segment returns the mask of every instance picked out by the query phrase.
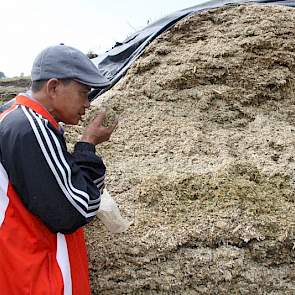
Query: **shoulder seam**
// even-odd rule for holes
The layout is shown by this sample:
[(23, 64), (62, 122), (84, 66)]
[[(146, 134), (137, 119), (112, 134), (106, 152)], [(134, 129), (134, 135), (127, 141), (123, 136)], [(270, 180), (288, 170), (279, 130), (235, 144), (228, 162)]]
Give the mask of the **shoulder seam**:
[(4, 119), (5, 117), (6, 119), (6, 116), (14, 111), (18, 108), (18, 105), (15, 105), (13, 106), (7, 110), (3, 112), (0, 116), (0, 124)]

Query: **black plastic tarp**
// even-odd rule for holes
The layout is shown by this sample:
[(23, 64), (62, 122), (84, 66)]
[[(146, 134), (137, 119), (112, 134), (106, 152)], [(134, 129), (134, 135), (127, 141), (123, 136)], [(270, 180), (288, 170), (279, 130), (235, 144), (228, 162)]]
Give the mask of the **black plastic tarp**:
[[(121, 43), (116, 43), (115, 46), (104, 54), (92, 59), (92, 61), (98, 68), (100, 72), (107, 80), (107, 82), (103, 83), (101, 88), (92, 91), (90, 95), (91, 101), (114, 86), (124, 75), (133, 62), (143, 53), (145, 48), (158, 36), (173, 26), (180, 20), (187, 16), (214, 8), (220, 7), (226, 5), (236, 5), (248, 3), (255, 3), (265, 5), (269, 4), (274, 5), (281, 5), (295, 7), (295, 0), (283, 0), (279, 1), (265, 0), (248, 1), (230, 0), (215, 0), (184, 9), (171, 14), (149, 25), (143, 29), (133, 34)], [(0, 107), (0, 113), (11, 105), (14, 101), (12, 100)]]
[(170, 28), (180, 20), (187, 16), (214, 8), (220, 7), (226, 5), (235, 5), (252, 2), (260, 4), (285, 5), (286, 6), (295, 7), (295, 0), (283, 0), (279, 1), (265, 0), (250, 1), (228, 0), (215, 0), (181, 10), (167, 16), (155, 22), (130, 36), (122, 43), (118, 43), (110, 50), (103, 55), (92, 60), (97, 66), (101, 74), (107, 78), (109, 82), (103, 89), (95, 90), (91, 93), (91, 97), (95, 99), (98, 96), (108, 90), (117, 83), (126, 72), (133, 62), (143, 53), (145, 48), (159, 35)]

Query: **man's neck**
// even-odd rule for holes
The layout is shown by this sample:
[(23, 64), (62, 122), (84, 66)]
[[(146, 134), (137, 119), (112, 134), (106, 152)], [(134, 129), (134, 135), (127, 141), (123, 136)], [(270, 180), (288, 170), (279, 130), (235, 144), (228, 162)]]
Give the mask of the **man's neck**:
[(52, 116), (56, 119), (53, 113), (53, 109), (47, 96), (40, 92), (34, 92), (30, 90), (28, 93), (30, 98), (31, 99), (37, 102), (43, 106)]

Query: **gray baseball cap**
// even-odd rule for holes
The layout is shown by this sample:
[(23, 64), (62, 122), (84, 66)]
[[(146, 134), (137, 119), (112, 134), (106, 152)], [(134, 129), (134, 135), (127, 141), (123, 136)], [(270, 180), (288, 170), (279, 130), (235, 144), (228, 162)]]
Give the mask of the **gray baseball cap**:
[(48, 80), (52, 78), (63, 79), (72, 79), (89, 86), (93, 88), (100, 88), (109, 85), (109, 81), (100, 73), (98, 69), (85, 54), (77, 49), (62, 44), (60, 45), (52, 46), (45, 49), (35, 58), (31, 73), (31, 77), (32, 81), (44, 80)]

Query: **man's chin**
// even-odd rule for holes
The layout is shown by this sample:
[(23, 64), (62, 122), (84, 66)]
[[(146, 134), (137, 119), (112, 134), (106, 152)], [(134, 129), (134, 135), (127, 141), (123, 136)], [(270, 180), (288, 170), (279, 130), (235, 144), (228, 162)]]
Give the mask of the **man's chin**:
[(67, 122), (64, 121), (65, 124), (70, 125), (78, 125), (79, 123), (81, 118), (79, 116), (79, 118), (66, 121)]

